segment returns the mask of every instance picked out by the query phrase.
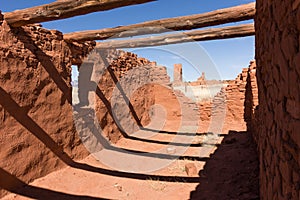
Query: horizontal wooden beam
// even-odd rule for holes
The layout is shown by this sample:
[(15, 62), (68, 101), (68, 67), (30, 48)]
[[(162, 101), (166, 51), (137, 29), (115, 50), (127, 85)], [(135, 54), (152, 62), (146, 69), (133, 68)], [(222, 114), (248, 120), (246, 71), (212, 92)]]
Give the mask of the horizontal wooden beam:
[(172, 44), (189, 42), (200, 41), (214, 40), (219, 39), (224, 39), (240, 37), (251, 36), (255, 34), (254, 24), (244, 24), (246, 25), (230, 26), (231, 27), (214, 28), (202, 30), (198, 30), (185, 32), (178, 32), (173, 34), (169, 34), (158, 36), (150, 36), (146, 38), (141, 38), (126, 40), (115, 40), (103, 42), (97, 42), (96, 48), (104, 49), (108, 49), (129, 48), (146, 47), (153, 46), (158, 46)]
[(87, 31), (76, 32), (63, 35), (65, 40), (74, 41), (78, 41), (101, 40), (111, 38), (119, 38), (139, 35), (160, 33), (165, 32), (177, 30), (188, 30), (210, 26), (239, 21), (251, 19), (255, 16), (255, 3), (246, 4), (234, 7), (222, 9), (206, 13), (172, 18), (168, 18), (159, 20), (150, 21), (142, 23), (125, 26), (121, 26), (112, 28), (108, 28), (99, 30)]
[(57, 1), (52, 3), (34, 7), (15, 11), (6, 13), (4, 15), (5, 20), (13, 27), (17, 27), (29, 24), (45, 22), (54, 20), (63, 19), (86, 14), (99, 11), (103, 11), (125, 6), (144, 3), (153, 1), (157, 0), (66, 0), (64, 1)]

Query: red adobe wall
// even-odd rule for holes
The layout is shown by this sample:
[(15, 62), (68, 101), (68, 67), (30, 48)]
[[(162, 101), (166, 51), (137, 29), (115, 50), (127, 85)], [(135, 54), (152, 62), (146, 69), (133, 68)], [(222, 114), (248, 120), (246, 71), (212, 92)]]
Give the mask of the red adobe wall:
[[(66, 43), (61, 32), (54, 30), (47, 30), (38, 25), (26, 26), (18, 28), (10, 28), (5, 21), (0, 21), (0, 115), (0, 177), (8, 177), (17, 178), (26, 183), (66, 166), (74, 164), (73, 159), (81, 159), (90, 154), (81, 142), (74, 124), (72, 105), (71, 65), (80, 65), (83, 59), (93, 48), (95, 42), (79, 43)], [(137, 116), (143, 125), (149, 123), (149, 108), (155, 103), (152, 94), (154, 86), (145, 84), (147, 79), (152, 79), (155, 83), (164, 85), (171, 84), (165, 67), (159, 67), (144, 58), (138, 58), (135, 54), (124, 52), (118, 52), (118, 57), (109, 61), (110, 68), (118, 80), (125, 79), (125, 85), (131, 87), (138, 84), (143, 85), (133, 95), (129, 97), (135, 109)], [(116, 142), (122, 135), (109, 113), (111, 108), (105, 106), (103, 100), (98, 98), (96, 109), (100, 124), (104, 131), (103, 135), (111, 142)], [(107, 71), (98, 85), (107, 101), (111, 104), (111, 95), (115, 86), (112, 76)], [(17, 185), (12, 184), (4, 178), (0, 183), (0, 187), (9, 190), (15, 189)], [(137, 66), (142, 68), (127, 76), (127, 72)], [(124, 122), (132, 117), (132, 113), (122, 116)], [(0, 190), (0, 197), (6, 194), (5, 190)], [(117, 103), (124, 102), (123, 98), (118, 98)], [(111, 51), (108, 58), (114, 55)]]
[[(71, 69), (72, 61), (83, 57), (89, 50), (92, 46), (92, 42), (85, 45), (77, 44), (77, 48), (81, 50), (79, 54), (73, 54), (70, 45), (63, 41), (61, 32), (55, 31), (50, 31), (42, 28), (38, 25), (11, 29), (4, 20), (0, 25), (0, 112), (0, 171), (9, 173), (25, 182), (29, 182), (37, 178), (45, 175), (64, 166), (64, 162), (69, 162), (73, 159), (81, 159), (89, 154), (82, 145), (73, 125), (71, 101), (72, 101), (71, 90)], [(0, 187), (11, 187), (6, 185)], [(0, 191), (0, 196), (4, 194)]]
[[(258, 99), (256, 77), (256, 62), (252, 60), (247, 68), (243, 68), (241, 73), (237, 75), (236, 79), (228, 82), (227, 87), (223, 88), (214, 98), (211, 102), (202, 102), (198, 103), (200, 114), (201, 124), (204, 129), (202, 131), (208, 131), (208, 127), (212, 122), (211, 126), (218, 126), (222, 125), (222, 133), (227, 133), (231, 130), (236, 131), (246, 131), (247, 127), (249, 127), (254, 117), (253, 115), (254, 109), (258, 103)], [(223, 120), (219, 121), (218, 119)]]
[(300, 33), (300, 0), (294, 0), (286, 1), (278, 0), (257, 0), (257, 13), (255, 19), (256, 27), (256, 48), (257, 76), (259, 96), (259, 106), (255, 113), (255, 136), (258, 146), (260, 161), (260, 190), (262, 199), (300, 199), (300, 114)]

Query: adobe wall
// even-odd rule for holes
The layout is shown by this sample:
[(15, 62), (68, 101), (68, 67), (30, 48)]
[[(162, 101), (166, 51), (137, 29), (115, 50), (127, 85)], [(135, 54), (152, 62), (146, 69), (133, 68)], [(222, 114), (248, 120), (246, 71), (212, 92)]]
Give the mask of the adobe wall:
[[(155, 85), (167, 86), (171, 83), (165, 67), (156, 66), (156, 63), (140, 57), (133, 53), (121, 51), (111, 51), (106, 53), (102, 52), (94, 52), (94, 57), (101, 57), (99, 60), (103, 57), (108, 60), (107, 63), (99, 63), (94, 66), (99, 71), (104, 68), (104, 71), (95, 76), (101, 77), (98, 83), (99, 91), (96, 95), (96, 114), (103, 132), (102, 133), (107, 139), (113, 143), (115, 143), (122, 137), (126, 137), (139, 129), (139, 126), (145, 126), (149, 124), (150, 120), (150, 112), (151, 106), (155, 104)], [(108, 101), (110, 105), (104, 102)]]
[[(50, 31), (42, 28), (38, 25), (28, 26), (11, 29), (4, 20), (0, 26), (0, 63), (1, 67), (0, 74), (0, 128), (1, 132), (0, 137), (0, 168), (20, 179), (25, 182), (29, 182), (37, 178), (45, 175), (64, 166), (64, 162), (70, 162), (74, 159), (81, 159), (89, 154), (82, 145), (73, 125), (71, 101), (72, 101), (71, 90), (71, 66), (73, 60), (80, 59), (92, 48), (93, 43), (85, 43), (88, 45), (77, 44), (76, 48), (81, 49), (79, 54), (73, 53), (70, 46), (76, 47), (76, 44), (69, 45), (62, 40), (62, 34), (57, 31)], [(4, 194), (0, 191), (0, 196)]]
[(257, 141), (260, 160), (260, 190), (262, 199), (300, 199), (300, 136), (299, 132), (300, 128), (300, 70), (299, 66), (300, 60), (300, 25), (299, 21), (300, 17), (300, 0), (283, 1), (257, 0), (257, 13), (255, 19), (256, 25), (256, 48), (257, 76), (259, 96), (259, 107), (255, 113), (256, 125), (255, 124), (256, 131), (255, 136)]
[(250, 66), (247, 73), (246, 84), (245, 89), (246, 89), (245, 93), (244, 112), (244, 121), (247, 127), (247, 130), (251, 132), (254, 139), (255, 140), (257, 139), (255, 133), (255, 123), (256, 125), (255, 118), (255, 111), (258, 105), (258, 91), (256, 73), (256, 63), (257, 62), (253, 61)]
[[(223, 127), (219, 130), (223, 133), (227, 133), (231, 130), (238, 131), (245, 131), (250, 124), (253, 119), (253, 111), (255, 107), (258, 103), (257, 90), (257, 86), (255, 73), (256, 67), (256, 62), (252, 60), (247, 68), (243, 68), (241, 73), (237, 76), (235, 80), (229, 81), (227, 87), (222, 88), (220, 92), (214, 97), (212, 101), (207, 101), (199, 102), (198, 104), (200, 111), (200, 118), (202, 123), (203, 131), (209, 131), (209, 124), (213, 129), (213, 126), (217, 127), (221, 126)], [(250, 95), (248, 91), (251, 91), (251, 95)]]
[[(4, 20), (0, 27), (0, 63), (1, 67), (0, 74), (0, 133), (0, 176), (4, 171), (27, 183), (65, 166), (73, 164), (73, 159), (81, 159), (90, 154), (82, 144), (74, 125), (72, 105), (71, 65), (79, 65), (82, 70), (88, 70), (82, 61), (85, 56), (93, 50), (94, 42), (88, 42), (83, 44), (75, 43), (69, 44), (64, 41), (61, 32), (53, 30), (49, 31), (39, 25), (27, 26), (19, 28), (10, 28)], [(105, 137), (113, 143), (123, 136), (111, 115), (111, 110), (119, 111), (119, 107), (113, 108), (106, 106), (111, 103), (111, 96), (116, 86), (114, 79), (123, 80), (126, 90), (139, 91), (128, 95), (138, 119), (143, 126), (150, 122), (149, 109), (155, 102), (153, 94), (154, 86), (146, 83), (151, 81), (158, 84), (166, 85), (171, 84), (165, 67), (160, 67), (153, 63), (132, 53), (122, 52), (115, 53), (111, 52), (106, 58), (111, 59), (107, 62), (112, 72), (105, 71), (98, 85), (102, 98), (97, 97), (96, 112)], [(129, 130), (134, 130), (136, 123), (131, 111), (130, 112), (121, 116), (121, 122), (131, 126)], [(16, 186), (0, 180), (0, 186), (10, 190)], [(117, 107), (125, 102), (123, 97), (118, 95), (115, 102)], [(0, 198), (7, 192), (0, 190)], [(133, 87), (141, 84), (140, 88)], [(127, 123), (129, 118), (131, 123)], [(131, 70), (136, 68), (140, 70)]]
[(174, 64), (173, 77), (173, 85), (181, 85), (183, 84), (183, 80), (182, 75), (183, 75), (182, 70), (182, 64), (178, 63), (180, 64)]

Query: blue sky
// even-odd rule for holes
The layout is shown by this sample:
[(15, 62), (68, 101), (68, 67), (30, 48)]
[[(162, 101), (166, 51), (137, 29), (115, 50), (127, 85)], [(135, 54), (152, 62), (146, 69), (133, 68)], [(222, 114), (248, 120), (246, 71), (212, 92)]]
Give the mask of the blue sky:
[[(241, 70), (243, 68), (248, 66), (250, 60), (254, 60), (254, 37), (244, 37), (246, 38), (219, 40), (200, 42), (193, 42), (192, 44), (174, 45), (167, 45), (170, 47), (158, 47), (142, 49), (131, 49), (139, 55), (158, 62), (158, 64), (165, 65), (171, 73), (172, 65), (176, 63), (183, 63), (183, 72), (186, 80), (194, 80), (200, 75), (201, 71), (206, 71), (208, 78), (234, 79)], [(84, 30), (92, 30), (131, 24), (157, 19), (181, 16), (201, 13), (242, 4), (253, 2), (253, 0), (232, 0), (228, 1), (220, 0), (159, 0), (157, 1), (144, 4), (114, 9), (109, 11), (99, 12), (67, 19), (44, 23), (43, 26), (50, 29), (56, 29), (65, 33)], [(3, 12), (9, 12), (15, 10), (53, 2), (53, 0), (9, 0), (0, 0), (0, 9)], [(174, 48), (179, 50), (174, 52)], [(248, 23), (252, 21), (241, 22)]]

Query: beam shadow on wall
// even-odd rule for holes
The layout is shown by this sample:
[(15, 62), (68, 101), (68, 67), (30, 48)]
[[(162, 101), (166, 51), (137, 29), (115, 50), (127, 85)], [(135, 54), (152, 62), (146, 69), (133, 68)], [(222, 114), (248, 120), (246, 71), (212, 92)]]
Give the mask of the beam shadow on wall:
[[(24, 47), (30, 50), (33, 54), (37, 56), (37, 58), (42, 65), (48, 73), (51, 78), (62, 92), (66, 100), (72, 105), (71, 94), (71, 88), (66, 85), (65, 81), (61, 77), (55, 66), (51, 60), (51, 57), (44, 53), (34, 42), (28, 34), (21, 26), (18, 30), (26, 37), (26, 41), (23, 37), (18, 37), (18, 34), (15, 35), (24, 43)], [(135, 111), (133, 106), (126, 95), (122, 87), (118, 83), (117, 85), (118, 80), (113, 71), (108, 66), (108, 70), (115, 84), (121, 93), (125, 101), (129, 103), (129, 108), (135, 120), (140, 127), (142, 127), (141, 123)], [(162, 142), (144, 139), (139, 138), (130, 136), (119, 127), (117, 122), (115, 121), (115, 123), (122, 134), (126, 138), (134, 140), (138, 140), (151, 143), (166, 144), (171, 144), (168, 142)], [(106, 106), (110, 114), (114, 120), (110, 103), (105, 97), (101, 90), (97, 87), (96, 93)], [(37, 132), (45, 132), (33, 121), (25, 116), (26, 123), (22, 125), (26, 127), (27, 122), (31, 122), (27, 128), (38, 130)], [(148, 152), (148, 155), (165, 159), (172, 159), (177, 156), (168, 155), (150, 154)], [(206, 158), (202, 158), (190, 156), (180, 156), (179, 159), (199, 160), (201, 161), (206, 160)], [(43, 140), (43, 143), (50, 143), (47, 145), (54, 147), (55, 145), (47, 138), (48, 134), (40, 134), (46, 137), (40, 139)], [(186, 146), (190, 144), (173, 143), (170, 145), (179, 146)], [(61, 149), (55, 150), (56, 154), (61, 154)], [(146, 153), (144, 152), (135, 151), (131, 150), (127, 150), (136, 153)], [(64, 158), (64, 163), (69, 162), (68, 158)], [(191, 145), (196, 147), (202, 144), (194, 144), (196, 145)], [(106, 64), (108, 65), (106, 59), (103, 59)], [(29, 45), (34, 45), (34, 49)], [(17, 104), (14, 106), (18, 106)], [(17, 120), (20, 122), (21, 120)]]
[[(164, 176), (152, 175), (133, 173), (126, 172), (122, 172), (106, 169), (96, 167), (76, 162), (66, 154), (63, 150), (38, 124), (27, 115), (22, 109), (1, 86), (0, 89), (0, 105), (16, 120), (36, 137), (48, 148), (62, 161), (68, 166), (80, 169), (112, 176), (129, 178), (143, 180), (149, 179), (162, 180), (170, 182), (198, 182), (198, 177), (184, 177)], [(108, 144), (108, 148), (117, 151), (128, 151), (134, 153), (147, 153), (149, 157), (152, 157), (166, 159), (173, 159), (177, 156), (173, 155), (168, 155), (151, 153), (131, 150), (124, 149), (120, 149), (112, 146), (106, 141), (106, 148)], [(195, 157), (183, 157), (179, 159), (192, 159), (206, 162), (207, 158)]]
[[(97, 85), (96, 92), (97, 96), (99, 97), (106, 107), (107, 110), (112, 119), (123, 137), (131, 140), (140, 141), (150, 143), (160, 144), (176, 146), (183, 146), (200, 147), (204, 145), (211, 145), (209, 144), (202, 143), (198, 144), (180, 143), (164, 141), (159, 141), (141, 138), (136, 137), (128, 135), (123, 129), (120, 124), (115, 119), (113, 112), (113, 110), (110, 103), (101, 90)], [(141, 128), (141, 130), (143, 130), (151, 132), (157, 132), (157, 131), (150, 129), (145, 128)], [(179, 132), (179, 135), (183, 135), (187, 136), (189, 134), (189, 136), (195, 136), (195, 134), (190, 133), (184, 133), (180, 134)], [(163, 133), (167, 133), (169, 132), (163, 131)], [(171, 132), (172, 134), (174, 133), (175, 134), (177, 132)], [(202, 135), (206, 135), (204, 132)]]
[(139, 127), (143, 127), (139, 118), (135, 110), (133, 105), (129, 99), (124, 91), (124, 90), (120, 84), (118, 84), (118, 79), (115, 75), (111, 67), (110, 68), (110, 64), (104, 56), (105, 55), (104, 52), (99, 54), (101, 56), (104, 63), (107, 68), (108, 71), (115, 85), (118, 89), (124, 100), (126, 102), (133, 117)]
[[(201, 147), (204, 145), (213, 145), (211, 144), (199, 143), (197, 144), (183, 143), (164, 141), (153, 140), (137, 137), (132, 136), (127, 133), (123, 128), (121, 124), (116, 119), (110, 101), (106, 97), (97, 84), (93, 81), (91, 81), (92, 74), (94, 70), (95, 65), (95, 61), (92, 59), (91, 61), (87, 60), (80, 66), (79, 75), (79, 94), (78, 92), (79, 98), (79, 105), (84, 106), (89, 104), (88, 96), (89, 92), (95, 92), (98, 97), (103, 103), (105, 105), (106, 109), (117, 128), (124, 138), (137, 141), (159, 144), (177, 146), (182, 146)], [(107, 60), (105, 55), (110, 53), (104, 50), (99, 50), (101, 51), (97, 52), (101, 60), (104, 64), (104, 68), (108, 73), (115, 86), (119, 90), (121, 97), (129, 108), (131, 114), (134, 119), (140, 130), (145, 131), (152, 133), (172, 134), (188, 136), (192, 137), (196, 135), (206, 135), (206, 133), (188, 133), (176, 132), (160, 131), (147, 128), (143, 127), (139, 118), (135, 110), (133, 105), (130, 101), (121, 85), (117, 82), (119, 81), (111, 67), (111, 65)], [(95, 87), (97, 89), (93, 91)]]
[[(98, 130), (94, 123), (89, 123), (88, 130), (89, 128), (89, 133), (93, 134), (93, 137), (96, 138), (97, 142), (100, 142), (102, 146), (106, 149), (123, 153), (127, 153), (134, 154), (137, 156), (141, 156), (143, 154), (142, 156), (164, 159), (170, 159), (189, 160), (204, 161), (204, 162), (208, 159), (207, 157), (191, 156), (169, 155), (170, 154), (153, 153), (123, 148), (119, 148), (112, 145), (107, 140)], [(112, 110), (109, 102), (99, 88), (97, 87), (96, 93), (106, 106), (108, 111), (114, 121)], [(93, 116), (94, 110), (89, 108), (78, 108), (78, 109), (82, 110), (86, 109), (86, 112), (90, 113), (92, 115), (85, 115), (81, 116), (81, 120), (79, 121), (89, 122), (87, 121), (91, 121), (95, 120), (90, 116)], [(117, 122), (114, 122), (124, 137), (129, 139), (136, 138), (127, 135), (123, 130), (119, 127)], [(166, 143), (166, 145), (172, 145), (172, 143)], [(142, 140), (140, 139), (135, 139), (138, 140)], [(76, 110), (76, 105), (75, 108)]]
[[(20, 123), (25, 127), (39, 139), (58, 157), (69, 166), (84, 170), (105, 174), (113, 176), (123, 177), (143, 180), (151, 178), (152, 179), (158, 179), (163, 181), (174, 182), (194, 182), (194, 183), (199, 181), (199, 177), (185, 177), (163, 176), (159, 176), (151, 175), (120, 172), (99, 168), (92, 166), (75, 162), (66, 154), (63, 151), (51, 138), (48, 134), (31, 119), (26, 113), (22, 111), (18, 104), (12, 100), (9, 94), (7, 94), (2, 88), (0, 89), (1, 97), (5, 97), (0, 100), (3, 107)], [(66, 84), (57, 70), (54, 64), (52, 63), (51, 58), (35, 45), (37, 52), (32, 52), (38, 55), (38, 59), (62, 92), (65, 97), (70, 104), (71, 101), (70, 88)], [(159, 157), (165, 159), (173, 159), (175, 156), (167, 155), (151, 154), (154, 157)], [(191, 157), (180, 157), (183, 159), (192, 159), (200, 161), (207, 161), (207, 158)], [(135, 153), (148, 153), (139, 151), (128, 150)], [(26, 48), (31, 49), (27, 45), (26, 41), (23, 41)], [(116, 150), (117, 148), (110, 147)], [(30, 39), (29, 35), (27, 39)], [(31, 43), (35, 43), (32, 40)], [(129, 107), (132, 109), (134, 107)]]
[[(100, 55), (102, 60), (107, 68), (106, 68), (110, 75), (115, 85), (119, 91), (124, 100), (128, 106), (129, 109), (132, 114), (132, 116), (141, 130), (145, 130), (160, 133), (171, 134), (182, 135), (193, 136), (196, 134), (194, 133), (190, 133), (178, 132), (159, 130), (155, 130), (143, 127), (139, 118), (136, 111), (135, 110), (133, 105), (129, 99), (124, 91), (124, 90), (120, 84), (118, 84), (118, 79), (110, 66), (110, 64), (107, 60), (104, 55), (106, 54), (104, 50), (100, 52)], [(106, 107), (111, 109), (110, 103), (106, 98), (101, 91), (99, 87), (97, 87), (96, 92), (99, 98), (105, 103)], [(202, 135), (207, 133), (195, 133), (198, 135)], [(124, 136), (126, 136), (126, 133), (123, 132)], [(122, 129), (120, 126), (121, 129), (120, 132)]]
[[(15, 36), (24, 44), (24, 48), (29, 50), (31, 51), (33, 55), (35, 55), (37, 59), (41, 64), (45, 70), (46, 70), (50, 77), (61, 91), (63, 96), (61, 103), (62, 105), (66, 99), (71, 106), (72, 104), (72, 89), (66, 83), (62, 78), (62, 74), (59, 73), (52, 61), (52, 57), (43, 52), (35, 43), (25, 30), (21, 27), (19, 27), (14, 30), (18, 30), (19, 33), (15, 33)], [(61, 67), (66, 68), (65, 66), (61, 66)]]
[[(1, 95), (0, 103), (5, 109), (8, 112), (20, 123), (30, 131), (37, 137), (52, 151), (62, 160), (68, 165), (72, 167), (93, 172), (98, 173), (119, 177), (130, 178), (142, 180), (153, 179), (158, 179), (162, 181), (173, 182), (184, 182), (199, 183), (199, 177), (185, 177), (163, 176), (121, 172), (110, 170), (92, 166), (86, 164), (78, 163), (72, 160), (68, 155), (64, 153), (52, 139), (24, 112), (22, 110), (18, 105), (3, 88), (0, 87), (0, 97)], [(230, 139), (226, 138), (219, 147), (217, 151), (214, 155), (218, 155), (223, 157), (223, 161), (231, 162), (233, 164), (232, 169), (236, 169), (234, 167), (236, 163), (232, 161), (237, 158), (235, 153), (233, 157), (227, 157), (226, 153), (222, 152), (222, 148), (230, 149), (231, 152), (237, 150), (229, 146), (228, 148), (228, 144), (235, 143), (236, 139)], [(224, 173), (224, 167), (226, 163), (220, 163), (220, 159), (214, 159), (214, 156), (211, 159), (205, 160), (207, 163), (205, 168), (203, 171), (204, 174), (209, 174), (210, 172), (208, 166), (212, 166), (211, 169), (218, 169), (209, 175), (213, 176), (220, 176), (220, 172)], [(200, 181), (202, 183), (197, 190), (204, 191), (208, 191), (212, 188), (215, 193), (215, 187), (220, 187), (220, 182), (214, 182), (218, 184), (214, 185), (206, 184)], [(245, 169), (249, 169), (249, 163), (249, 156), (237, 151), (239, 154), (237, 155), (242, 155), (247, 158), (244, 160), (240, 160), (246, 163)], [(202, 176), (200, 172), (200, 180), (207, 182), (205, 183), (211, 183), (216, 177), (209, 178), (209, 182), (207, 179), (207, 175)], [(255, 172), (255, 169), (250, 167), (250, 170)], [(14, 189), (9, 188), (13, 192), (15, 192)], [(243, 143), (241, 145), (247, 145), (249, 144)], [(243, 177), (243, 181), (248, 179)], [(61, 194), (53, 193), (56, 195), (63, 195)], [(241, 173), (244, 175), (250, 173)], [(6, 174), (2, 171), (4, 175)], [(204, 192), (205, 194), (209, 192)], [(226, 180), (230, 180), (229, 178)]]
[[(142, 180), (153, 179), (158, 179), (162, 181), (175, 182), (187, 182), (198, 183), (200, 179), (200, 186), (197, 187), (197, 191), (201, 193), (204, 196), (216, 191), (229, 191), (234, 189), (231, 194), (236, 194), (236, 191), (239, 186), (243, 186), (243, 195), (257, 197), (255, 192), (244, 191), (245, 188), (251, 188), (255, 189), (255, 187), (250, 187), (249, 184), (256, 186), (255, 179), (258, 173), (257, 157), (253, 161), (253, 155), (256, 155), (255, 147), (253, 147), (253, 151), (248, 155), (233, 146), (240, 146), (251, 148), (251, 142), (248, 138), (239, 140), (244, 137), (250, 137), (245, 133), (230, 132), (224, 139), (222, 143), (212, 157), (207, 160), (204, 170), (200, 173), (200, 177), (185, 177), (161, 176), (141, 174), (121, 172), (100, 168), (76, 162), (71, 159), (66, 153), (55, 154), (67, 164), (72, 167), (97, 173), (120, 177), (130, 178)], [(64, 196), (64, 194), (37, 188), (32, 186), (28, 187), (17, 179), (11, 176), (5, 171), (1, 170), (1, 177), (9, 177), (1, 180), (13, 180), (2, 183), (1, 187), (10, 191), (16, 193), (30, 197), (37, 197), (38, 193), (47, 194), (59, 197), (74, 198), (78, 198), (73, 196)], [(24, 125), (33, 125), (28, 116), (24, 116), (21, 109), (11, 98), (9, 94), (7, 94), (0, 86), (0, 96), (1, 94), (0, 104), (17, 120)], [(50, 137), (38, 136), (36, 132), (35, 134), (47, 147), (56, 152), (58, 147)], [(24, 126), (32, 131), (41, 131), (41, 129), (37, 127), (32, 128)], [(227, 188), (223, 190), (219, 190), (225, 185), (231, 185), (232, 188)], [(25, 187), (19, 190), (14, 188), (13, 185)], [(239, 180), (244, 181), (244, 184), (240, 184)], [(192, 199), (197, 195), (193, 192)], [(236, 169), (238, 165), (242, 165), (238, 170)], [(79, 196), (85, 198), (89, 198), (91, 197)], [(247, 171), (238, 171), (242, 169)], [(37, 194), (33, 194), (32, 192), (37, 192)], [(44, 131), (42, 134), (46, 134)], [(46, 139), (47, 142), (43, 141)]]
[[(160, 141), (147, 139), (131, 136), (126, 133), (121, 126), (116, 120), (114, 116), (113, 110), (109, 101), (105, 96), (99, 87), (97, 86), (96, 90), (96, 94), (99, 98), (104, 104), (109, 114), (114, 122), (114, 123), (124, 138), (132, 140), (150, 143), (161, 144), (165, 145), (180, 146), (203, 147), (201, 146), (206, 145), (212, 145), (210, 144), (202, 143), (198, 144), (180, 143), (165, 141)], [(150, 133), (159, 133), (164, 134), (179, 135), (195, 137), (197, 135), (207, 135), (210, 133), (196, 133), (178, 132), (164, 131), (151, 129), (140, 126), (140, 130), (152, 132)], [(132, 113), (136, 113), (134, 110), (133, 106), (131, 106), (130, 109)], [(218, 136), (223, 136), (219, 134)]]
[(58, 146), (54, 140), (34, 121), (31, 117), (29, 117), (25, 110), (17, 104), (7, 92), (1, 87), (0, 88), (0, 105), (17, 121), (30, 132), (36, 137), (67, 165), (71, 165), (73, 161), (68, 155), (64, 153), (62, 147)]

